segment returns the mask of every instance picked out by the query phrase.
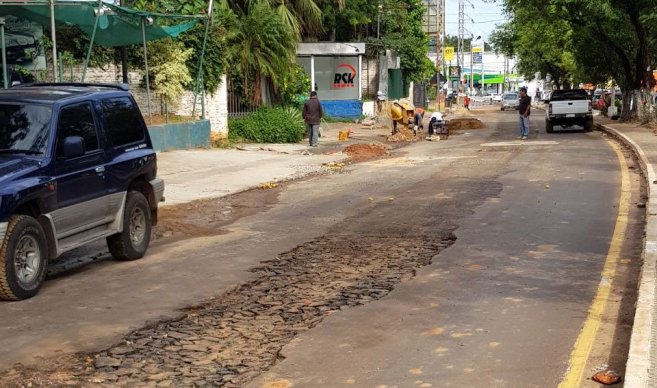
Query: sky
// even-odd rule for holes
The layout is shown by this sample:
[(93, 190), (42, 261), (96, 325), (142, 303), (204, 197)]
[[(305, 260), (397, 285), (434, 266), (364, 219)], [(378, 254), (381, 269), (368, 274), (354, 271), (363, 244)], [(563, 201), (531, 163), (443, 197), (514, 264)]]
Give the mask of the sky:
[[(466, 35), (482, 33), (485, 40), (495, 28), (496, 24), (502, 24), (505, 20), (501, 5), (501, 0), (497, 0), (494, 4), (486, 3), (480, 0), (466, 0), (465, 11), (465, 21)], [(446, 0), (446, 34), (451, 35), (458, 35), (458, 0)]]

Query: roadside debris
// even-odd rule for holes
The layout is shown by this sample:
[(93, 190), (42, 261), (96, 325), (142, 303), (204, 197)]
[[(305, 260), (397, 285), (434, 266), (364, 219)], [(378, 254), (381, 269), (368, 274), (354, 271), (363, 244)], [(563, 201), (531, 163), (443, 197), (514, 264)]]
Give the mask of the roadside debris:
[(361, 124), (364, 127), (372, 127), (376, 124), (375, 120), (371, 118), (367, 118), (362, 121)]
[(391, 142), (413, 142), (418, 141), (421, 139), (412, 132), (412, 131), (404, 126), (399, 129), (397, 133), (390, 135), (386, 137), (386, 141)]
[(269, 189), (277, 188), (278, 187), (278, 183), (272, 181), (270, 182), (261, 183), (259, 186), (259, 188), (264, 190)]
[(609, 370), (607, 371), (602, 371), (598, 372), (592, 376), (592, 380), (605, 385), (612, 385), (621, 382), (621, 376), (614, 371)]
[(329, 170), (337, 171), (342, 169), (345, 165), (344, 163), (340, 162), (328, 162), (330, 163), (326, 163), (322, 164), (323, 167)]

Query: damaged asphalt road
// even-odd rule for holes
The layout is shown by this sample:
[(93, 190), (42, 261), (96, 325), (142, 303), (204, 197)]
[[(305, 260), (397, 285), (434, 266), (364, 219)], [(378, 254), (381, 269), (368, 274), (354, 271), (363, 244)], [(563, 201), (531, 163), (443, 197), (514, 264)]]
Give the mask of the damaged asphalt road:
[[(258, 190), (225, 199), (190, 205), (172, 218), (178, 225), (162, 223), (159, 240), (146, 258), (131, 264), (104, 260), (49, 281), (39, 298), (27, 303), (0, 305), (2, 363), (25, 362), (0, 374), (3, 385), (67, 385), (238, 386), (285, 381), (301, 386), (335, 385), (353, 379), (356, 383), (406, 386), (419, 380), (435, 383), (447, 364), (462, 373), (448, 375), (455, 386), (478, 386), (464, 371), (472, 364), (489, 365), (480, 382), (496, 378), (494, 355), (473, 351), (482, 343), (504, 343), (499, 359), (516, 357), (529, 364), (538, 348), (555, 368), (550, 379), (559, 378), (598, 280), (597, 272), (615, 212), (614, 157), (602, 139), (581, 133), (560, 140), (560, 146), (540, 146), (532, 150), (515, 147), (482, 151), (480, 144), (506, 130), (503, 126), (452, 137), (447, 142), (421, 143), (394, 152), (390, 157), (347, 167), (345, 173), (314, 177), (269, 190)], [(443, 332), (461, 343), (464, 351), (452, 357), (428, 357), (425, 347), (435, 354), (440, 345), (419, 337), (423, 345), (413, 348), (414, 339), (398, 336), (392, 324), (388, 331), (377, 328), (376, 354), (395, 354), (391, 359), (373, 355), (363, 346), (349, 356), (329, 344), (359, 343), (358, 337), (371, 325), (396, 319), (384, 305), (409, 296), (398, 288), (413, 287), (418, 280), (430, 289), (414, 294), (405, 317), (405, 330), (430, 331), (437, 341)], [(413, 306), (437, 305), (425, 316), (432, 324), (413, 318)], [(569, 172), (558, 168), (575, 148), (590, 155), (571, 156)], [(321, 353), (326, 362), (311, 367), (299, 360), (311, 362)], [(526, 312), (544, 311), (548, 305), (556, 319)], [(568, 200), (548, 207), (541, 205), (567, 195)], [(589, 237), (583, 245), (577, 230), (583, 228)], [(518, 284), (533, 289), (520, 298)], [(296, 337), (303, 341), (284, 352), (285, 347)], [(506, 347), (511, 337), (519, 338), (517, 346)], [(558, 295), (567, 296), (564, 305), (558, 305)], [(586, 221), (577, 213), (596, 214)], [(38, 317), (26, 327), (27, 316)], [(300, 380), (295, 367), (306, 372)], [(46, 356), (35, 365), (33, 356)], [(490, 322), (495, 311), (504, 313)], [(508, 257), (518, 258), (511, 266)]]

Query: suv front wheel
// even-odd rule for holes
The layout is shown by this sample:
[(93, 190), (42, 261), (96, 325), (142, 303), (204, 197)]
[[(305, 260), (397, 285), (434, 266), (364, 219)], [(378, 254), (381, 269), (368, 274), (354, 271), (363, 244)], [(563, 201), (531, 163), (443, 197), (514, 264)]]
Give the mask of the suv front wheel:
[(151, 223), (150, 208), (148, 202), (142, 193), (137, 191), (130, 191), (127, 196), (123, 219), (123, 231), (107, 238), (107, 245), (113, 257), (119, 260), (135, 260), (143, 257), (149, 245), (151, 236)]
[(24, 215), (14, 215), (9, 220), (5, 236), (0, 247), (0, 299), (13, 301), (25, 299), (35, 296), (43, 284), (46, 274), (48, 258), (45, 234), (40, 224), (32, 217)]

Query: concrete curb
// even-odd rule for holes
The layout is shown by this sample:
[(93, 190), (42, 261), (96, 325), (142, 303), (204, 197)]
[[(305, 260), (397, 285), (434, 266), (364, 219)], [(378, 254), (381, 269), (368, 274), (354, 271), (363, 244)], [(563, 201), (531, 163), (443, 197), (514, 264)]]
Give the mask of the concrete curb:
[(645, 153), (637, 143), (624, 134), (608, 126), (596, 124), (599, 129), (617, 138), (631, 148), (639, 160), (647, 179), (648, 199), (646, 219), (646, 234), (644, 242), (643, 263), (640, 276), (637, 302), (624, 381), (624, 387), (629, 388), (641, 388), (650, 387), (651, 378), (650, 373), (652, 359), (651, 350), (653, 339), (653, 309), (655, 305), (655, 290), (657, 275), (657, 180), (654, 167), (649, 161)]

